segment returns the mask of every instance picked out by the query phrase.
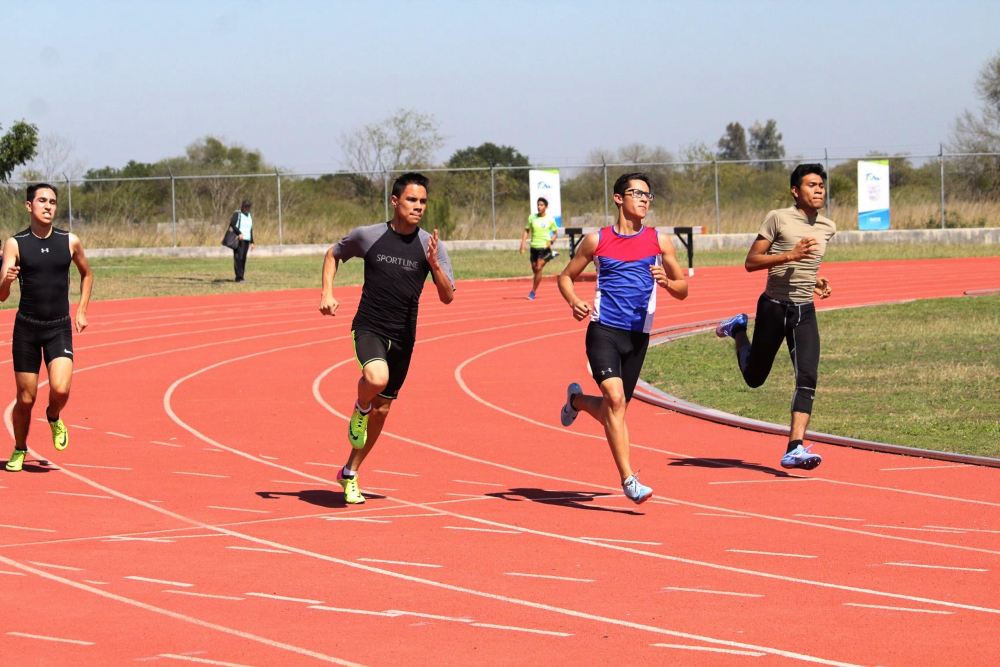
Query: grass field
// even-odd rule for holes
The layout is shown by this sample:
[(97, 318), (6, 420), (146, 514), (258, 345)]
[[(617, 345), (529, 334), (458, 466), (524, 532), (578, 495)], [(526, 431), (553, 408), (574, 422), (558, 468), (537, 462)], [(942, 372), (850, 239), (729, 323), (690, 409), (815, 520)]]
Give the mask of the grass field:
[[(825, 311), (818, 314), (823, 346), (815, 411), (809, 429), (838, 435), (944, 451), (1000, 457), (1000, 347), (995, 340), (1000, 323), (1000, 296), (929, 300), (882, 307)], [(642, 378), (667, 392), (690, 401), (737, 415), (787, 425), (793, 374), (786, 347), (781, 348), (768, 381), (760, 389), (748, 389), (737, 370), (733, 343), (705, 333), (655, 347), (648, 352)], [(679, 368), (695, 368), (696, 372), (678, 373)], [(890, 320), (892, 327), (880, 326)]]

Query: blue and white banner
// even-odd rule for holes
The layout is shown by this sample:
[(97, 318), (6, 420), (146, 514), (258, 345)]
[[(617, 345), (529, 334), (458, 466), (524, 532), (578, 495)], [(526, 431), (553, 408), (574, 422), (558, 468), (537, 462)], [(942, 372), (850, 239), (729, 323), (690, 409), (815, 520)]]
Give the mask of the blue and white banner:
[(529, 179), (530, 213), (536, 213), (536, 204), (539, 197), (545, 198), (548, 202), (547, 215), (555, 220), (558, 226), (562, 227), (560, 187), (560, 177), (558, 169), (531, 169), (529, 173)]
[(889, 161), (885, 160), (864, 161), (859, 160), (857, 164), (858, 172), (858, 230), (886, 230), (890, 228)]

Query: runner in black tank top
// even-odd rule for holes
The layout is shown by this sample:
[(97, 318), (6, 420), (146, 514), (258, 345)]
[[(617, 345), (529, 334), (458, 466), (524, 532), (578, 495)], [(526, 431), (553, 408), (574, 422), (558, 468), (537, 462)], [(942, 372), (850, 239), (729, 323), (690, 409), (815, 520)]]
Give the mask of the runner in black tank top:
[(12, 283), (16, 278), (20, 288), (20, 300), (13, 333), (12, 352), (17, 394), (12, 416), (15, 449), (5, 467), (7, 471), (16, 472), (23, 468), (32, 409), (36, 398), (39, 372), (43, 357), (46, 364), (49, 383), (49, 401), (46, 411), (55, 448), (62, 451), (68, 444), (68, 432), (59, 415), (68, 400), (73, 368), (73, 321), (70, 316), (68, 270), (71, 262), (76, 264), (81, 277), (81, 296), (75, 319), (75, 331), (82, 332), (87, 326), (86, 312), (93, 284), (93, 274), (86, 259), (81, 242), (75, 235), (51, 226), (57, 210), (57, 189), (47, 184), (28, 186), (26, 204), (31, 223), (29, 227), (8, 240), (3, 249), (3, 260), (0, 269), (0, 302), (9, 298)]

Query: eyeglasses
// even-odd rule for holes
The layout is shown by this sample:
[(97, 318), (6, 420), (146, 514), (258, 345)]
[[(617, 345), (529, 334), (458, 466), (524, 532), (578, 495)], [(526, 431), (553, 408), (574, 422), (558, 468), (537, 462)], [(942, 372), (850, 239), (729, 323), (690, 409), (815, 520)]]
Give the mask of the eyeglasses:
[(635, 188), (631, 188), (624, 191), (625, 194), (631, 194), (634, 200), (640, 201), (644, 199), (651, 202), (655, 196), (653, 193), (644, 191)]

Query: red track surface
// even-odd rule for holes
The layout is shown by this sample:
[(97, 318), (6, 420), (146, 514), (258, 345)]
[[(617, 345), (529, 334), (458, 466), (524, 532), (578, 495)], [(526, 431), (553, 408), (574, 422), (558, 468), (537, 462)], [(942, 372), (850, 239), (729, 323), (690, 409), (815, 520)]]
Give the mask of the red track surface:
[[(3, 664), (127, 664), (150, 660), (168, 664), (309, 664), (322, 661), (369, 664), (739, 664), (756, 660), (870, 664), (1000, 664), (1000, 470), (820, 446), (825, 463), (814, 472), (788, 475), (778, 467), (781, 439), (703, 422), (634, 401), (629, 411), (634, 463), (657, 495), (639, 508), (624, 499), (600, 427), (583, 414), (571, 430), (557, 425), (566, 383), (576, 378), (592, 391), (583, 353), (584, 325), (574, 322), (549, 281), (536, 302), (522, 300), (528, 282), (461, 283), (454, 305), (424, 298), (419, 342), (407, 384), (360, 479), (369, 503), (345, 508), (334, 477), (348, 450), (344, 433), (357, 375), (348, 333), (358, 289), (340, 288), (341, 314), (333, 320), (317, 314), (317, 291), (100, 302), (90, 309), (91, 328), (77, 339), (78, 368), (67, 413), (72, 445), (62, 454), (49, 449), (44, 424), (35, 425), (25, 473), (0, 475), (0, 630)], [(828, 264), (834, 296), (821, 307), (951, 295), (1000, 286), (1000, 259)], [(751, 307), (762, 282), (736, 268), (699, 269), (689, 300), (660, 308), (657, 327), (717, 318)], [(8, 341), (13, 312), (0, 314), (2, 338)]]

